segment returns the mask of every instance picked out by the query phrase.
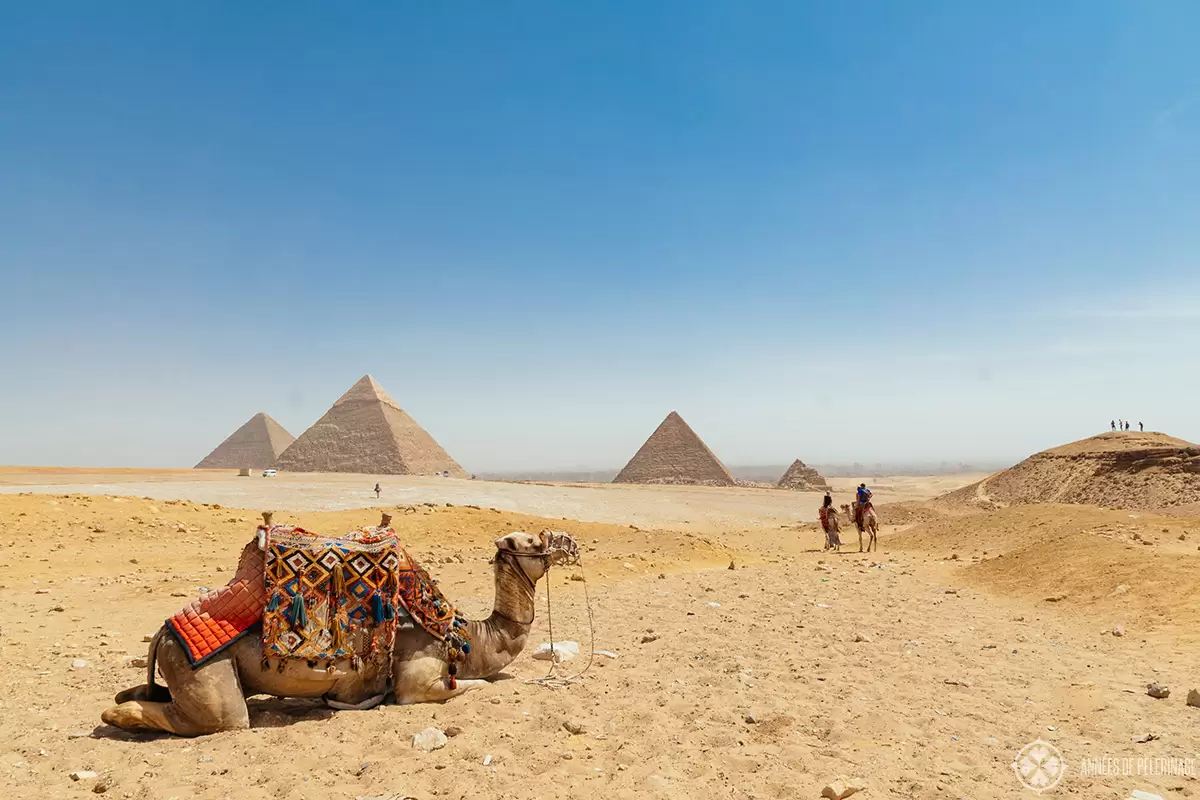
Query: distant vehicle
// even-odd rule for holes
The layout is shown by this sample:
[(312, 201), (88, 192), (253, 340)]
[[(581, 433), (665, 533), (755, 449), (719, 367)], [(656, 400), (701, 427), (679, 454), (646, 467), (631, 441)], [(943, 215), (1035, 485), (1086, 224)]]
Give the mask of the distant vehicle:
[(274, 477), (277, 475), (277, 471), (274, 469), (266, 469), (262, 472), (263, 477)]

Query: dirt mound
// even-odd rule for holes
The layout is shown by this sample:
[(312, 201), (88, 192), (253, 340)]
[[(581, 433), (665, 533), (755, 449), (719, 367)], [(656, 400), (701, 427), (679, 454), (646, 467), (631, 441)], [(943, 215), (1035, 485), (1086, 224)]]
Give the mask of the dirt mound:
[(1051, 449), (1034, 455), (1011, 468), (944, 496), (938, 503), (952, 505), (968, 504), (988, 509), (1012, 504), (1059, 503), (1142, 510), (1163, 509), (1200, 503), (1200, 447), (1184, 440), (1152, 432), (1111, 432)]
[(1185, 623), (1200, 614), (1200, 596), (1194, 576), (1200, 563), (1200, 531), (1194, 520), (1069, 505), (1012, 507), (989, 513), (933, 517), (886, 541), (886, 550), (926, 554), (954, 570), (968, 583), (993, 594), (1087, 616), (1106, 632), (1116, 621), (1144, 631), (1157, 630), (1194, 641), (1200, 635)]

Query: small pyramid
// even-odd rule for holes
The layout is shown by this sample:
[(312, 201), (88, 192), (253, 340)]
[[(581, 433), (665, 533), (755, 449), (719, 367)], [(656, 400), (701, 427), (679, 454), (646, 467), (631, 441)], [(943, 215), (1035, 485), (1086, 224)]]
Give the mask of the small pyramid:
[(270, 467), (276, 459), (296, 439), (292, 435), (267, 414), (260, 412), (247, 421), (199, 463), (194, 467), (198, 469), (238, 469), (243, 468), (262, 469)]
[(786, 471), (777, 483), (779, 488), (801, 491), (827, 491), (831, 488), (817, 470), (806, 466), (800, 459), (796, 459)]
[(365, 375), (340, 397), (324, 415), (279, 456), (275, 463), (277, 469), (300, 472), (346, 472), (370, 474), (422, 474), (447, 472), (454, 477), (466, 477), (467, 473), (441, 447), (430, 435), (407, 414), (370, 375)]
[(679, 484), (725, 486), (736, 485), (732, 475), (677, 412), (672, 411), (663, 421), (616, 477), (613, 482), (653, 484)]

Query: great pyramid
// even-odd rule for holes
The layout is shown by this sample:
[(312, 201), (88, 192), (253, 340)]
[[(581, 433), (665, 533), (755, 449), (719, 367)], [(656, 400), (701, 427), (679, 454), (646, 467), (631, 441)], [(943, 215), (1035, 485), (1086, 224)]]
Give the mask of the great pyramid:
[(830, 489), (829, 485), (816, 469), (808, 467), (800, 460), (796, 459), (779, 480), (777, 484), (779, 488), (801, 491), (826, 491)]
[(1158, 432), (1125, 432), (1109, 432), (1038, 453), (1010, 468), (940, 498), (941, 502), (964, 503), (991, 508), (996, 506), (1037, 503), (1083, 504), (1110, 508), (1150, 510), (1200, 503), (1200, 446)]
[(279, 456), (275, 464), (278, 469), (299, 472), (347, 472), (371, 474), (419, 474), (448, 472), (454, 477), (468, 477), (466, 473), (421, 426), (416, 423), (369, 375), (365, 375), (334, 403), (322, 417)]
[(236, 469), (245, 468), (262, 469), (270, 467), (284, 450), (295, 441), (294, 437), (267, 414), (260, 412), (251, 418), (194, 467), (198, 469)]
[(736, 485), (732, 475), (677, 412), (672, 411), (663, 421), (616, 477), (613, 482), (652, 484), (681, 484), (723, 486)]

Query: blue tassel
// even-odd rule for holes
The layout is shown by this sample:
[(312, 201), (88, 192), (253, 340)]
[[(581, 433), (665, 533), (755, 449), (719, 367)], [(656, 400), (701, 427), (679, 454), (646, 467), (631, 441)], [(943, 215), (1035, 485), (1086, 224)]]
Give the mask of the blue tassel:
[(384, 606), (384, 616), (385, 620), (390, 621), (396, 619), (396, 610), (394, 604), (389, 603)]
[(372, 613), (376, 623), (382, 623), (385, 619), (385, 611), (382, 597), (379, 593), (375, 593), (372, 597)]
[(280, 602), (280, 595), (277, 593), (272, 596), (272, 597), (265, 609), (269, 612), (274, 612), (278, 609)]
[(293, 629), (306, 628), (308, 623), (304, 600), (302, 595), (296, 594), (292, 601), (289, 612), (289, 621)]

